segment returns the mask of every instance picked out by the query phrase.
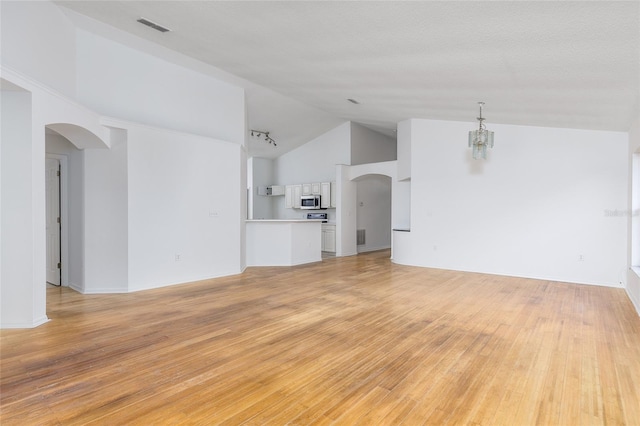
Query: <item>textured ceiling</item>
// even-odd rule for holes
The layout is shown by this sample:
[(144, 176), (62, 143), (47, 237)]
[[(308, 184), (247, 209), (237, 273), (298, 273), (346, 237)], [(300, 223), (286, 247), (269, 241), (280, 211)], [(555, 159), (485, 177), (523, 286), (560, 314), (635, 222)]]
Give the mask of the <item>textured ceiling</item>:
[[(247, 86), (249, 126), (265, 128), (279, 143), (279, 149), (256, 155), (274, 156), (305, 142), (312, 132), (342, 120), (353, 120), (390, 134), (398, 121), (412, 118), (475, 121), (478, 100), (486, 102), (484, 113), (490, 123), (627, 131), (638, 109), (640, 94), (640, 2), (549, 1), (474, 2), (308, 1), (277, 2), (147, 1), (57, 1), (60, 5), (197, 59), (254, 83)], [(135, 22), (141, 16), (173, 29), (164, 35)], [(360, 101), (358, 106), (347, 101), (348, 97)], [(313, 125), (315, 116), (323, 125)]]

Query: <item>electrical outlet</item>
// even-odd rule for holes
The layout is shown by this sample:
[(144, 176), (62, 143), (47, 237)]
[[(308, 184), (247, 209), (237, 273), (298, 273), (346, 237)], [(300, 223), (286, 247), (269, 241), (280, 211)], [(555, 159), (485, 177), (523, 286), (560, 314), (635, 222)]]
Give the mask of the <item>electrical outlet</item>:
[(175, 261), (177, 262), (181, 260), (181, 255), (179, 254), (175, 254)]
[(578, 261), (584, 261), (584, 255), (580, 254), (578, 257)]

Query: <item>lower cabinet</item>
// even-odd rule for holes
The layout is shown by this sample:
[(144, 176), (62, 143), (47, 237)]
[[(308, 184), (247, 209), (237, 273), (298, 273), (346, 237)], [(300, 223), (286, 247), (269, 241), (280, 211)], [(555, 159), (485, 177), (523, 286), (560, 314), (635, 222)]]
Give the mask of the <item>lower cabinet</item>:
[(322, 251), (331, 252), (335, 253), (336, 249), (336, 230), (335, 225), (322, 224)]

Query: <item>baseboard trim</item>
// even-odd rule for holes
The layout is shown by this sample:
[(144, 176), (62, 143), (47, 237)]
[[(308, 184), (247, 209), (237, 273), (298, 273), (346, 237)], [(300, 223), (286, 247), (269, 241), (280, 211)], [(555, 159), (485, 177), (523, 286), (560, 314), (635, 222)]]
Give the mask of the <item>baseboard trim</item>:
[(77, 283), (70, 282), (68, 286), (70, 288), (75, 291), (80, 292), (78, 293), (83, 293), (83, 291), (82, 287), (76, 284)]
[(634, 298), (627, 288), (625, 288), (625, 291), (627, 295), (639, 316), (640, 316), (640, 301), (634, 299)]
[(69, 288), (82, 294), (120, 294), (129, 292), (128, 288), (94, 288), (87, 290), (80, 286), (75, 283), (69, 283)]
[(26, 329), (35, 328), (45, 323), (51, 321), (46, 315), (39, 318), (30, 323), (4, 323), (0, 324), (0, 329)]
[(373, 247), (369, 247), (361, 248), (363, 249), (358, 248), (358, 253), (363, 253), (375, 251), (390, 249), (392, 247), (389, 245), (385, 245), (387, 246)]

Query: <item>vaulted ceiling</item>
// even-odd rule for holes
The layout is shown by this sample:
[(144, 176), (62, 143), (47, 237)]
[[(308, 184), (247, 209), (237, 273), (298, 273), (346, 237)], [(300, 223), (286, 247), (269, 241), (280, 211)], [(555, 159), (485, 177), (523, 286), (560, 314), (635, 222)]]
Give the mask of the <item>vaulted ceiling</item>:
[[(484, 115), (490, 123), (627, 131), (639, 109), (640, 89), (640, 2), (636, 1), (530, 1), (461, 1), (80, 1), (56, 1), (61, 6), (207, 63), (243, 79), (247, 91), (249, 127), (269, 130), (279, 145), (276, 149), (258, 141), (249, 141), (251, 155), (272, 157), (288, 151), (347, 119), (391, 135), (398, 121), (410, 118), (475, 121), (478, 101), (485, 101)], [(136, 22), (141, 16), (173, 30), (163, 34)]]

